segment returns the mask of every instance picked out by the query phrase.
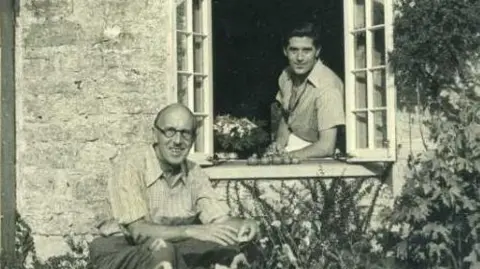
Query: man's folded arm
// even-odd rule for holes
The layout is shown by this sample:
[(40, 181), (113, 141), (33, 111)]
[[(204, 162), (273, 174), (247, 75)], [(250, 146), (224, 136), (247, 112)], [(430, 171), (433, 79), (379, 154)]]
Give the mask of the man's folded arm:
[(345, 124), (345, 114), (343, 110), (343, 97), (338, 90), (333, 88), (329, 90), (323, 91), (321, 96), (315, 100), (315, 104), (319, 136), (317, 141), (306, 147), (296, 151), (292, 152), (292, 155), (302, 159), (314, 157), (318, 158), (331, 157), (334, 155), (337, 136), (337, 127)]
[(134, 240), (138, 238), (160, 238), (167, 241), (178, 241), (188, 239), (187, 233), (187, 229), (191, 228), (195, 225), (170, 226), (160, 225), (147, 221), (143, 218), (132, 223), (127, 225), (127, 229), (130, 235)]

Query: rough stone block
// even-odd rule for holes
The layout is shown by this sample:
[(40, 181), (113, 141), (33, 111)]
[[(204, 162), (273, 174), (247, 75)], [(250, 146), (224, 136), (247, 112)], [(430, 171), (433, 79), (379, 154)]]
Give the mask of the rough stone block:
[(78, 143), (54, 143), (56, 144), (48, 143), (40, 143), (32, 141), (28, 141), (28, 147), (23, 151), (19, 151), (19, 158), (24, 166), (31, 166), (42, 167), (46, 169), (50, 168), (55, 169), (74, 168), (75, 164), (78, 160), (78, 153), (82, 147), (82, 144)]
[(114, 146), (106, 143), (102, 141), (95, 141), (97, 142), (86, 143), (81, 149), (78, 153), (78, 163), (108, 163), (111, 159), (115, 158), (118, 153), (118, 149)]
[(82, 234), (88, 233), (89, 234), (98, 234), (98, 231), (96, 227), (101, 221), (112, 218), (111, 212), (110, 205), (106, 197), (105, 199), (93, 201), (77, 201), (77, 203), (81, 209), (82, 213), (76, 216), (76, 222), (72, 227), (71, 232)]
[(80, 24), (72, 21), (46, 21), (42, 23), (33, 23), (25, 30), (24, 44), (29, 47), (39, 47), (60, 46), (67, 45), (80, 44), (84, 41), (86, 36)]
[[(57, 92), (66, 93), (74, 93), (79, 92), (83, 89), (82, 81), (97, 80), (104, 76), (105, 72), (103, 58), (102, 59), (103, 52), (97, 49), (93, 49), (80, 46), (66, 46), (64, 47), (29, 48), (25, 54), (25, 61), (22, 74), (26, 81), (27, 91), (34, 93), (53, 93)], [(63, 84), (67, 89), (71, 89), (74, 91), (66, 91), (62, 88), (54, 87), (58, 84)]]
[(105, 128), (105, 140), (108, 141), (114, 145), (127, 145), (131, 144), (135, 142), (152, 141), (153, 138), (151, 128), (154, 118), (154, 114), (145, 115), (123, 115), (116, 121), (111, 121)]
[(54, 236), (38, 235), (34, 235), (34, 241), (38, 257), (42, 262), (53, 256), (59, 256), (68, 253), (70, 249), (63, 236)]
[(34, 17), (39, 18), (51, 20), (56, 20), (59, 18), (65, 17), (69, 15), (73, 12), (73, 4), (72, 0), (57, 0), (53, 1), (49, 0), (28, 0), (30, 1), (25, 1), (24, 8), (31, 13)]
[(88, 203), (94, 203), (99, 200), (106, 199), (108, 195), (107, 185), (108, 177), (109, 179), (112, 175), (108, 173), (92, 173), (76, 179), (71, 182), (72, 187), (73, 191), (72, 198), (78, 201), (84, 201)]
[(140, 114), (148, 114), (155, 113), (155, 109), (158, 105), (158, 101), (156, 97), (152, 96), (148, 96), (141, 94), (132, 93), (130, 94), (126, 94), (114, 97), (107, 98), (103, 99), (104, 111), (108, 113), (117, 114), (127, 114), (131, 115)]

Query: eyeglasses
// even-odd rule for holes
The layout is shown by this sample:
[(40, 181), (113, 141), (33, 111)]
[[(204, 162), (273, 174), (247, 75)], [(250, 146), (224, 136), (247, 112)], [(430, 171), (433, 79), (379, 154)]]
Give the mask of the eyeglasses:
[(178, 133), (180, 133), (182, 138), (187, 139), (185, 140), (190, 140), (193, 138), (194, 134), (195, 133), (191, 130), (180, 130), (175, 128), (171, 128), (171, 127), (163, 129), (155, 125), (154, 127), (162, 133), (162, 134), (168, 138), (172, 138), (173, 137)]

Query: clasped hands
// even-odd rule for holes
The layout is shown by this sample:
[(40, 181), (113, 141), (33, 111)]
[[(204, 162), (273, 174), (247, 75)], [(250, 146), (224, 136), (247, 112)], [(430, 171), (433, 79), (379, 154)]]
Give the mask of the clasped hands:
[(187, 228), (186, 233), (188, 237), (204, 241), (209, 241), (220, 244), (225, 246), (238, 244), (239, 243), (251, 241), (254, 238), (258, 231), (258, 227), (255, 221), (251, 220), (232, 220), (224, 222), (208, 224), (191, 226)]
[[(203, 241), (210, 241), (224, 246), (228, 246), (250, 241), (255, 237), (258, 232), (258, 226), (256, 222), (252, 220), (226, 220), (226, 221), (214, 223), (187, 226), (185, 230), (185, 234), (187, 238), (197, 239)], [(138, 244), (142, 244), (153, 239), (144, 235), (137, 235), (133, 240)], [(162, 245), (163, 239), (156, 240), (154, 239), (152, 243), (153, 248), (159, 247), (156, 244)]]

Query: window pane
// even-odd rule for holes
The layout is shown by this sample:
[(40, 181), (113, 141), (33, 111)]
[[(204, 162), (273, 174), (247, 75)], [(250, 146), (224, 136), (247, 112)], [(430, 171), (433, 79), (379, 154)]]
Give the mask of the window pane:
[(177, 30), (182, 30), (186, 31), (187, 29), (187, 15), (186, 17), (187, 9), (187, 5), (186, 7), (187, 1), (185, 0), (183, 0), (177, 1), (176, 16), (176, 24)]
[(204, 64), (203, 56), (204, 52), (204, 38), (201, 36), (194, 36), (194, 72), (198, 73), (202, 73), (204, 70), (203, 66)]
[(177, 69), (183, 71), (188, 71), (188, 61), (187, 54), (188, 50), (187, 41), (188, 40), (186, 35), (178, 32), (177, 37)]
[(203, 0), (193, 0), (193, 31), (197, 33), (204, 33), (203, 24), (203, 13), (202, 4)]
[(355, 98), (356, 108), (359, 109), (363, 108), (367, 108), (368, 103), (367, 102), (367, 79), (366, 72), (359, 72), (355, 74), (355, 88), (356, 94)]
[(384, 24), (384, 0), (373, 0), (372, 3), (372, 9), (371, 7), (372, 12), (371, 16), (372, 20), (372, 25), (379, 25)]
[(203, 124), (205, 117), (197, 117), (196, 119), (199, 124), (199, 126), (197, 130), (197, 136), (195, 141), (194, 150), (197, 152), (205, 152), (205, 128), (203, 125)]
[(354, 46), (355, 52), (354, 50), (355, 60), (355, 69), (364, 68), (366, 67), (366, 49), (365, 51), (366, 37), (365, 32), (358, 32), (360, 33), (355, 33), (354, 38), (355, 45)]
[(177, 76), (177, 95), (178, 101), (182, 103), (183, 104), (188, 106), (188, 76), (186, 75), (180, 74), (178, 75)]
[(356, 117), (356, 147), (359, 148), (367, 148), (368, 146), (368, 119), (367, 112), (357, 112), (359, 113), (355, 113)]
[[(194, 107), (193, 111), (199, 113), (205, 113), (205, 85), (203, 76), (194, 76)], [(195, 151), (200, 152), (204, 152), (205, 137), (204, 133), (205, 129), (202, 123), (199, 128), (196, 140), (195, 147)], [(204, 117), (198, 117), (197, 120), (202, 121), (204, 120)]]
[(205, 106), (204, 108), (205, 100), (205, 90), (206, 92), (204, 81), (204, 77), (200, 76), (195, 76), (194, 79), (194, 112), (205, 112)]
[(375, 111), (374, 114), (374, 125), (375, 131), (374, 138), (375, 148), (386, 148), (388, 147), (388, 143), (386, 123), (386, 112), (387, 111), (384, 110), (380, 111)]
[(354, 29), (363, 28), (365, 27), (365, 0), (352, 0), (355, 2), (354, 19)]
[(374, 44), (372, 54), (372, 63), (373, 67), (381, 65), (385, 65), (385, 32), (384, 28), (382, 28), (374, 31), (372, 31), (372, 36)]
[(374, 85), (373, 90), (373, 106), (376, 108), (381, 107), (385, 107), (386, 105), (386, 80), (385, 69), (379, 69), (381, 70), (376, 70), (372, 72), (373, 82)]

